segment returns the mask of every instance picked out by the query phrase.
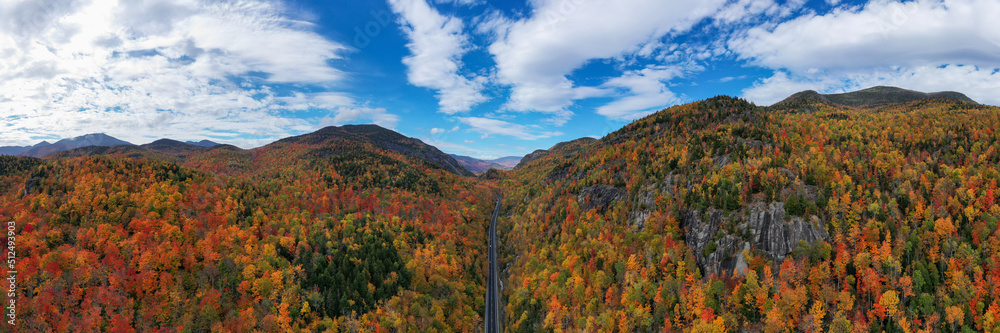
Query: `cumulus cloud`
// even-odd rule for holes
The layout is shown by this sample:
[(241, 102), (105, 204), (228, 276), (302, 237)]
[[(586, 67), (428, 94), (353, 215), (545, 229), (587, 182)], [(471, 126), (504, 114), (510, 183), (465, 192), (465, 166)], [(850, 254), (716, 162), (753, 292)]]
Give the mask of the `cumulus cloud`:
[(389, 0), (392, 10), (400, 15), (404, 33), (410, 41), (407, 46), (412, 54), (402, 60), (408, 67), (408, 81), (414, 85), (436, 90), (441, 112), (449, 114), (467, 111), (473, 106), (488, 100), (481, 92), (486, 81), (485, 77), (472, 75), (471, 79), (461, 74), (461, 58), (468, 50), (468, 36), (463, 32), (464, 24), (460, 18), (441, 15), (424, 0)]
[(680, 100), (664, 83), (683, 74), (683, 69), (678, 66), (651, 66), (641, 70), (627, 72), (623, 76), (606, 81), (603, 86), (611, 88), (623, 89), (629, 91), (624, 96), (608, 104), (602, 106), (597, 109), (597, 113), (612, 119), (625, 120), (631, 120), (639, 118), (659, 110), (662, 106), (678, 103)]
[(958, 90), (979, 101), (995, 104), (1000, 101), (995, 94), (1000, 78), (995, 72), (1000, 66), (1000, 20), (995, 19), (1000, 12), (1000, 2), (989, 0), (921, 0), (908, 2), (878, 1), (861, 6), (836, 9), (825, 15), (807, 14), (777, 25), (752, 27), (728, 42), (728, 47), (742, 59), (756, 65), (777, 70), (773, 76), (763, 79), (744, 91), (745, 96), (761, 103), (772, 103), (794, 92), (807, 89), (829, 92), (862, 88), (877, 84), (896, 85), (923, 91)]
[(463, 123), (472, 127), (471, 131), (479, 132), (485, 137), (492, 135), (504, 135), (513, 137), (524, 140), (534, 140), (562, 135), (561, 132), (540, 131), (535, 127), (530, 127), (501, 120), (478, 117), (459, 117), (458, 120)]
[(395, 127), (399, 120), (398, 116), (386, 112), (385, 108), (351, 107), (340, 107), (331, 110), (331, 115), (324, 118), (322, 122), (323, 126), (336, 125), (340, 125), (362, 119), (368, 120), (372, 123), (391, 129)]
[(438, 128), (433, 128), (430, 130), (430, 134), (435, 135), (444, 133), (448, 132), (444, 129)]
[(330, 65), (331, 60), (340, 59), (345, 47), (312, 31), (312, 24), (290, 16), (280, 3), (265, 1), (141, 1), (69, 0), (0, 2), (0, 119), (9, 129), (0, 134), (0, 144), (30, 143), (29, 138), (60, 138), (98, 130), (140, 144), (160, 137), (191, 138), (212, 138), (247, 147), (265, 143), (279, 137), (315, 129), (315, 121), (303, 116), (291, 117), (287, 114), (308, 106), (329, 107), (334, 120), (367, 119), (390, 124), (396, 116), (356, 104), (347, 94), (306, 94), (275, 93), (275, 86), (288, 84), (328, 86), (342, 81), (346, 74)]
[(805, 15), (781, 24), (774, 28), (758, 27), (748, 30), (745, 35), (730, 42), (730, 47), (742, 57), (762, 66), (787, 68), (796, 71), (805, 71), (819, 69), (854, 69), (885, 66), (923, 65), (929, 63), (958, 63), (982, 66), (1000, 66), (1000, 21), (995, 19), (1000, 10), (1000, 2), (989, 0), (925, 0), (902, 3), (896, 2), (873, 2), (864, 7), (842, 8), (825, 15)]
[(744, 23), (750, 20), (761, 18), (757, 16), (764, 14), (768, 18), (779, 18), (786, 17), (798, 10), (805, 4), (805, 0), (791, 0), (781, 4), (778, 3), (773, 0), (731, 0), (713, 16), (716, 24), (725, 24)]
[(568, 76), (591, 60), (613, 58), (623, 54), (641, 52), (641, 46), (653, 43), (670, 32), (685, 31), (698, 21), (713, 14), (725, 1), (721, 0), (701, 1), (683, 1), (636, 0), (620, 1), (552, 0), (531, 1), (532, 16), (515, 21), (495, 14), (481, 24), (490, 27), (496, 40), (488, 49), (496, 61), (497, 81), (512, 88), (506, 107), (512, 110), (557, 113), (565, 113), (574, 100), (591, 97), (602, 91), (578, 87)]
[(468, 6), (474, 6), (482, 4), (486, 0), (435, 0), (436, 3), (441, 4), (448, 4)]
[[(432, 145), (449, 153), (468, 156), (480, 159), (492, 159), (507, 155), (503, 154), (510, 154), (510, 151), (506, 149), (499, 149), (487, 146), (481, 147), (477, 146), (475, 147), (464, 145), (475, 143), (474, 141), (466, 140), (462, 141), (466, 144), (460, 144), (447, 141), (439, 140), (432, 138), (419, 138), (422, 142)], [(517, 147), (523, 151), (523, 147)]]

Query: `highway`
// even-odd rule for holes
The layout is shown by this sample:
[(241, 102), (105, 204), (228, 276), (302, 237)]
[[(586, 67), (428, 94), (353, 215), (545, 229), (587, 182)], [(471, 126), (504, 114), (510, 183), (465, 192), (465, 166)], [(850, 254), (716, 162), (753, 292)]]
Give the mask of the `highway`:
[(496, 234), (496, 230), (497, 218), (502, 200), (502, 197), (498, 197), (496, 207), (490, 223), (489, 232), (489, 252), (488, 256), (490, 265), (487, 286), (485, 321), (485, 333), (498, 333), (503, 331), (500, 328), (500, 319), (499, 296), (500, 292), (497, 257), (496, 250), (497, 245)]

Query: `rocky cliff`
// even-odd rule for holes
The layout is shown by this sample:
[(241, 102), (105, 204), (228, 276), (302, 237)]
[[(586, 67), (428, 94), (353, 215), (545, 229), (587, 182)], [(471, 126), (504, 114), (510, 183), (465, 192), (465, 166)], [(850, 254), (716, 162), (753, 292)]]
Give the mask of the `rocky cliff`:
[(682, 225), (687, 229), (685, 242), (693, 251), (706, 274), (736, 271), (739, 275), (747, 266), (742, 254), (743, 250), (756, 250), (776, 261), (780, 261), (793, 252), (800, 242), (811, 244), (818, 240), (827, 239), (828, 235), (823, 223), (817, 216), (810, 216), (808, 220), (796, 216), (788, 217), (783, 202), (774, 202), (767, 204), (760, 202), (749, 205), (739, 212), (728, 213), (710, 208), (705, 212), (694, 210), (686, 211), (682, 217)]

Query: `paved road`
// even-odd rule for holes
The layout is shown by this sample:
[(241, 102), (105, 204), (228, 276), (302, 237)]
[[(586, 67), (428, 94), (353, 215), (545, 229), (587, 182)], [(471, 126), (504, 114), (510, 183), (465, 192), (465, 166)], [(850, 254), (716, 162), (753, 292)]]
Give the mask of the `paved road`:
[(499, 297), (500, 291), (496, 250), (497, 243), (496, 238), (496, 222), (500, 207), (502, 198), (498, 196), (496, 207), (492, 217), (489, 232), (489, 254), (490, 270), (487, 283), (486, 309), (485, 316), (485, 332), (490, 333), (498, 333), (503, 331), (500, 328), (500, 318)]

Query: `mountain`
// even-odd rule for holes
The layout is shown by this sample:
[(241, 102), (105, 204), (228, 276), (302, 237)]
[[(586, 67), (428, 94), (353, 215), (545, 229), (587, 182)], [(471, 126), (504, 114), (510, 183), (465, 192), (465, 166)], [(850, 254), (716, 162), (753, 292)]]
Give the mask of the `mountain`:
[(202, 140), (200, 141), (185, 141), (185, 143), (189, 144), (206, 148), (210, 148), (214, 146), (219, 145), (220, 144), (209, 140)]
[[(1000, 219), (1000, 153), (1000, 108), (976, 104), (956, 93), (916, 94), (896, 88), (880, 88), (828, 96), (806, 91), (786, 100), (803, 105), (824, 104), (810, 112), (786, 112), (780, 107), (760, 107), (739, 98), (721, 96), (665, 109), (631, 123), (595, 142), (532, 153), (500, 183), (510, 204), (504, 213), (507, 260), (505, 264), (506, 330), (516, 331), (775, 331), (848, 330), (902, 331), (898, 323), (923, 322), (925, 331), (948, 331), (940, 311), (951, 311), (957, 327), (976, 332), (975, 323), (957, 317), (979, 314), (965, 304), (999, 302), (1000, 298), (986, 295), (981, 302), (965, 291), (995, 286), (985, 279), (968, 279), (956, 288), (954, 276), (979, 276), (978, 269), (1000, 274), (1000, 267), (982, 268), (978, 260), (998, 257), (991, 246), (997, 241), (996, 224)], [(951, 310), (937, 301), (961, 299)], [(881, 322), (875, 314), (886, 309), (894, 313)], [(617, 315), (630, 320), (601, 322)]]
[(189, 142), (184, 142), (168, 139), (161, 139), (150, 143), (139, 146), (144, 148), (172, 155), (176, 156), (182, 160), (191, 155), (201, 152), (218, 145), (218, 144), (211, 145), (207, 147)]
[(378, 147), (392, 151), (424, 161), (452, 173), (465, 176), (475, 175), (452, 157), (442, 152), (438, 148), (424, 143), (418, 139), (404, 136), (394, 131), (383, 128), (377, 125), (345, 125), (340, 127), (330, 126), (311, 133), (283, 139), (275, 143), (326, 144), (345, 141), (358, 141), (371, 143)]
[(33, 148), (29, 150), (22, 152), (20, 156), (43, 157), (53, 153), (81, 147), (92, 146), (106, 146), (131, 145), (131, 143), (120, 140), (102, 133), (97, 133), (93, 134), (89, 134), (69, 139), (62, 139), (53, 144)]
[(589, 137), (585, 137), (574, 140), (558, 143), (549, 149), (545, 150), (540, 149), (528, 154), (519, 160), (513, 169), (518, 169), (538, 159), (551, 155), (563, 155), (576, 152), (598, 141), (599, 140)]
[(962, 93), (950, 91), (927, 93), (887, 86), (877, 86), (871, 88), (840, 94), (820, 94), (812, 90), (803, 91), (795, 94), (775, 104), (775, 106), (785, 106), (803, 104), (818, 103), (839, 105), (857, 108), (861, 108), (908, 102), (925, 99), (949, 99), (972, 104), (979, 104)]
[(51, 144), (46, 141), (43, 141), (39, 143), (32, 146), (6, 146), (0, 147), (0, 155), (8, 155), (15, 156), (34, 148), (39, 148), (47, 146)]
[(511, 170), (521, 159), (522, 157), (512, 156), (489, 160), (479, 159), (467, 156), (453, 154), (449, 154), (466, 168), (474, 173), (479, 174), (490, 169)]
[(155, 150), (184, 152), (197, 151), (203, 150), (207, 148), (202, 146), (193, 144), (189, 142), (182, 142), (170, 139), (161, 139), (151, 143), (140, 145), (142, 147)]

